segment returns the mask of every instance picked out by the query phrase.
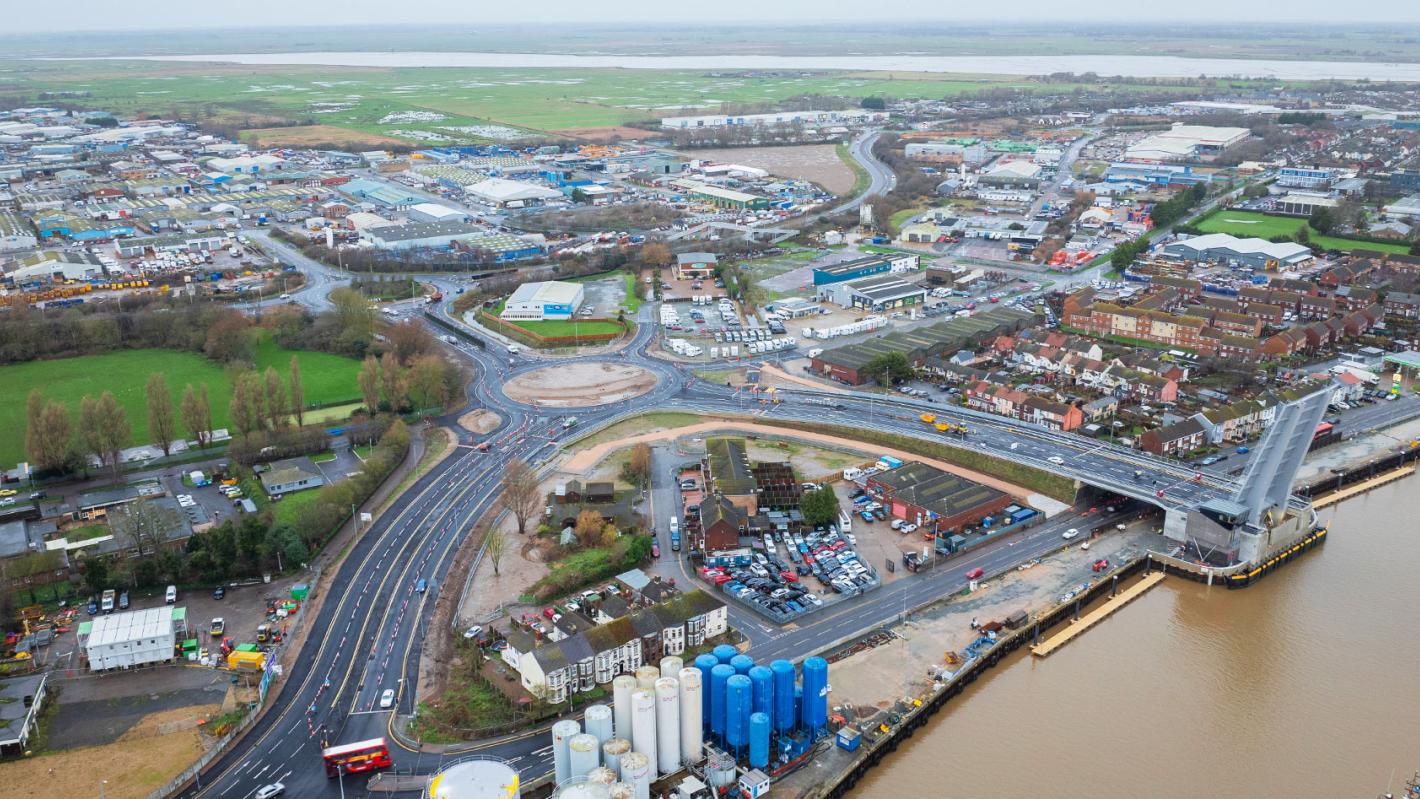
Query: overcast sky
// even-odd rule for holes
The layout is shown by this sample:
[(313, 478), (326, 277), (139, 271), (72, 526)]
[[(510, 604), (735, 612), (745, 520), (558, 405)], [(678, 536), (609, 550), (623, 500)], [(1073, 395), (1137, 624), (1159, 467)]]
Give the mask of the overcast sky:
[(657, 0), (541, 0), (532, 4), (483, 0), (299, 0), (130, 0), (65, 0), (62, 14), (38, 0), (6, 0), (2, 31), (17, 33), (56, 31), (220, 27), (391, 24), (439, 24), (597, 22), (685, 23), (705, 20), (726, 21), (842, 22), (872, 19), (882, 22), (981, 20), (994, 18), (993, 10), (1007, 8), (1010, 20), (1036, 22), (1048, 20), (1111, 21), (1133, 24), (1161, 21), (1219, 22), (1223, 24), (1252, 20), (1282, 23), (1369, 23), (1420, 24), (1420, 3), (1415, 0), (1373, 0), (1345, 3), (1334, 0), (1191, 0), (1185, 3), (1155, 3), (1133, 0), (1014, 0), (1003, 5), (955, 0), (893, 0), (879, 4), (823, 0), (718, 0), (710, 4)]

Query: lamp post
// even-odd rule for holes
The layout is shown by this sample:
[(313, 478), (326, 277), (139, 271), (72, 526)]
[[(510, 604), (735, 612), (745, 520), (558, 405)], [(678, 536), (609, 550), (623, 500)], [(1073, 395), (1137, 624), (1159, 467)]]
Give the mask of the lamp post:
[(107, 784), (107, 780), (100, 780), (99, 786), (100, 788), (100, 799), (106, 799), (105, 792), (105, 788)]

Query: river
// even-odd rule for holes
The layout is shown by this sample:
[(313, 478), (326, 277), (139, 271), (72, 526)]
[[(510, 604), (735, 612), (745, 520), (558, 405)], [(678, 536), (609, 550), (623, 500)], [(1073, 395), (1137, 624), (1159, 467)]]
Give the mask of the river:
[(1057, 56), (933, 56), (911, 55), (858, 56), (800, 56), (708, 55), (680, 56), (582, 55), (527, 53), (445, 52), (299, 52), (289, 53), (203, 54), (113, 58), (200, 62), (229, 62), (253, 65), (315, 65), (373, 67), (558, 68), (608, 68), (682, 70), (797, 70), (896, 71), (1009, 75), (1043, 75), (1060, 72), (1093, 73), (1104, 76), (1187, 78), (1199, 76), (1269, 78), (1288, 80), (1329, 80), (1420, 81), (1420, 63), (1345, 62), (1191, 58), (1168, 56), (1075, 55)]
[(864, 780), (853, 796), (1084, 797), (1107, 799), (1226, 797), (1371, 799), (1406, 779), (1420, 769), (1420, 622), (1420, 479), (1411, 477), (1325, 511), (1331, 532), (1325, 545), (1248, 589), (1233, 591), (1172, 578), (1044, 661), (1021, 655), (974, 685)]

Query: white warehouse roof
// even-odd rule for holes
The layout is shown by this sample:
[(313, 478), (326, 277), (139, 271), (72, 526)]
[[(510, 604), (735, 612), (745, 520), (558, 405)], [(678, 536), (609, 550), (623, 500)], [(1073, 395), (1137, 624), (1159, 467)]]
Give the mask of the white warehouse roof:
[(1309, 257), (1313, 254), (1309, 248), (1300, 244), (1288, 242), (1274, 243), (1261, 238), (1240, 238), (1220, 233), (1214, 233), (1195, 237), (1173, 243), (1168, 246), (1180, 246), (1200, 252), (1219, 249), (1226, 249), (1240, 254), (1251, 255), (1262, 255), (1275, 260), (1287, 260), (1303, 256)]
[(466, 187), (465, 193), (491, 202), (502, 203), (521, 200), (548, 199), (558, 198), (562, 196), (560, 192), (547, 188), (524, 182), (508, 180), (500, 178), (492, 178)]
[(513, 293), (507, 302), (508, 305), (519, 303), (567, 304), (575, 302), (582, 287), (576, 283), (561, 281), (548, 281), (521, 284)]

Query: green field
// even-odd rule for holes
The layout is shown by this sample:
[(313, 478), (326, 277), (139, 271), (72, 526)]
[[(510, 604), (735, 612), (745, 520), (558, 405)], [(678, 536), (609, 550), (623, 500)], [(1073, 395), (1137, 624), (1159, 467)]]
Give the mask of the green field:
[[(228, 407), (231, 391), (231, 376), (225, 368), (196, 354), (166, 350), (146, 349), (47, 361), (39, 361), (0, 367), (0, 464), (12, 464), (26, 459), (24, 450), (26, 398), (32, 389), (38, 388), (48, 398), (60, 400), (70, 407), (72, 423), (77, 427), (78, 406), (85, 393), (96, 397), (106, 390), (111, 391), (126, 410), (134, 445), (149, 441), (144, 384), (151, 373), (164, 372), (175, 404), (180, 401), (185, 384), (207, 385), (212, 404), (214, 423), (218, 428), (229, 427)], [(324, 404), (354, 399), (359, 396), (356, 380), (359, 362), (326, 353), (304, 351), (293, 353), (299, 356), (305, 400), (309, 404)], [(273, 366), (285, 381), (292, 353), (267, 340), (256, 349), (255, 362), (259, 371)]]
[[(1254, 237), (1266, 239), (1283, 236), (1295, 241), (1297, 231), (1307, 221), (1301, 218), (1270, 215), (1258, 212), (1220, 209), (1213, 212), (1198, 222), (1197, 227), (1207, 233), (1223, 233), (1241, 237)], [(1408, 245), (1400, 243), (1395, 244), (1364, 242), (1322, 235), (1314, 229), (1309, 229), (1309, 243), (1321, 248), (1346, 251), (1361, 249), (1400, 254), (1408, 253)]]
[[(697, 71), (618, 69), (357, 68), (349, 67), (270, 66), (117, 60), (98, 62), (69, 61), (13, 62), (0, 85), (0, 100), (18, 104), (37, 103), (41, 92), (82, 95), (85, 105), (127, 116), (142, 113), (176, 118), (227, 121), (245, 128), (265, 128), (288, 124), (328, 126), (419, 142), (406, 134), (423, 131), (457, 141), (482, 141), (485, 136), (448, 129), (494, 124), (526, 131), (555, 131), (612, 126), (716, 108), (722, 104), (773, 105), (793, 97), (816, 94), (833, 96), (956, 97), (1009, 87), (1034, 92), (1068, 92), (1084, 85), (1042, 82), (1007, 76), (942, 76), (913, 73), (812, 73), (804, 75), (718, 75)], [(388, 120), (388, 115), (414, 112), (441, 114), (443, 119)], [(1118, 90), (1195, 91), (1186, 87), (1149, 87), (1118, 84)]]
[(507, 320), (511, 324), (541, 336), (548, 337), (584, 335), (620, 335), (624, 330), (618, 323), (607, 321), (538, 320)]

